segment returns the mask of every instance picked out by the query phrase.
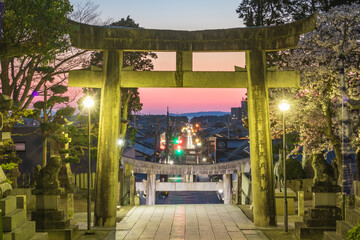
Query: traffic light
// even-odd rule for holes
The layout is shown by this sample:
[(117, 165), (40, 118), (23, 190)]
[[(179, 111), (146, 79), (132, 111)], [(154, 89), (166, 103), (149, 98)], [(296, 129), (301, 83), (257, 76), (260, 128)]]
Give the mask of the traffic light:
[(175, 149), (176, 149), (175, 152), (175, 154), (180, 155), (178, 154), (182, 154), (183, 150), (182, 151), (182, 146), (181, 145), (177, 145)]
[(175, 144), (182, 144), (183, 142), (181, 138), (180, 140), (180, 136), (179, 138), (175, 138), (174, 141)]

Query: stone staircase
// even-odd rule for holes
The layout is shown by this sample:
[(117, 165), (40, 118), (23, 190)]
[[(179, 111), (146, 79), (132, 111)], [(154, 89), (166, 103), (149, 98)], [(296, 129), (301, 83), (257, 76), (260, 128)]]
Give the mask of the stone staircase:
[(347, 238), (347, 232), (351, 229), (356, 226), (360, 223), (360, 182), (358, 181), (354, 181), (354, 194), (355, 200), (354, 204), (347, 204), (346, 208), (345, 217), (345, 221), (337, 221), (336, 224), (336, 232), (324, 232), (324, 240), (346, 240)]
[(2, 215), (3, 229), (3, 240), (48, 240), (48, 233), (36, 233), (35, 228), (36, 226), (35, 221), (29, 221), (27, 220), (25, 196), (9, 196), (0, 200), (0, 207)]

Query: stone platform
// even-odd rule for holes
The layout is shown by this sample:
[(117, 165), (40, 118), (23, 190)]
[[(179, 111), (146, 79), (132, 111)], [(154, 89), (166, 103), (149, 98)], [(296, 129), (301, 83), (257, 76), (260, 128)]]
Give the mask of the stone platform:
[(312, 187), (313, 197), (313, 207), (309, 209), (307, 213), (303, 218), (303, 222), (295, 222), (295, 232), (296, 236), (300, 239), (313, 239), (315, 240), (322, 239), (325, 231), (336, 231), (336, 222), (342, 218), (341, 213), (341, 209), (336, 206), (336, 195), (342, 189), (338, 186), (332, 186), (320, 185)]
[[(275, 189), (275, 195), (276, 213), (278, 215), (284, 215), (284, 190), (283, 188), (281, 193), (279, 190), (280, 189)], [(287, 200), (288, 206), (287, 204), (288, 211), (288, 215), (295, 215), (295, 203), (296, 193), (289, 188), (287, 188)]]
[(62, 193), (63, 189), (60, 188), (56, 189), (34, 189), (32, 193), (36, 195), (36, 210), (31, 213), (32, 220), (36, 221), (36, 227), (37, 231), (43, 232), (47, 232), (50, 240), (72, 240), (78, 238), (78, 226), (70, 226), (70, 220), (66, 216), (64, 210), (60, 210), (60, 193)]
[(114, 239), (190, 239), (188, 240), (203, 239), (212, 240), (219, 239), (223, 240), (228, 239), (244, 240), (248, 239), (257, 240), (266, 240), (268, 239), (263, 232), (255, 227), (254, 225), (237, 206), (232, 205), (212, 204), (204, 205), (159, 205), (134, 207), (121, 222), (117, 224)]
[(48, 233), (37, 233), (35, 229), (35, 221), (27, 221), (26, 210), (26, 200), (25, 196), (9, 196), (0, 200), (0, 208), (2, 216), (3, 240), (48, 240)]

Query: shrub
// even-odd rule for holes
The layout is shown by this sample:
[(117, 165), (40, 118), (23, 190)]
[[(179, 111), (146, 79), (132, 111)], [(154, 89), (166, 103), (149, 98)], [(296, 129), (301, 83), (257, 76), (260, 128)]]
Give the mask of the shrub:
[(350, 240), (356, 240), (360, 239), (360, 224), (359, 224), (353, 228), (352, 229), (348, 231), (347, 235), (347, 239)]
[(304, 179), (305, 177), (305, 172), (302, 167), (301, 163), (295, 159), (287, 159), (286, 162), (286, 172), (287, 176), (285, 177), (289, 180), (294, 179)]

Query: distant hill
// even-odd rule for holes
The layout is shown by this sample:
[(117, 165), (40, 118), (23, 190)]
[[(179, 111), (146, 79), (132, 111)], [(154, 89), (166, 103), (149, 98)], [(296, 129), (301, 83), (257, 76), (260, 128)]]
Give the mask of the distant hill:
[(185, 116), (189, 118), (204, 116), (223, 116), (231, 113), (229, 112), (213, 111), (208, 111), (204, 112), (200, 112), (186, 113), (176, 114), (170, 113), (170, 116)]

